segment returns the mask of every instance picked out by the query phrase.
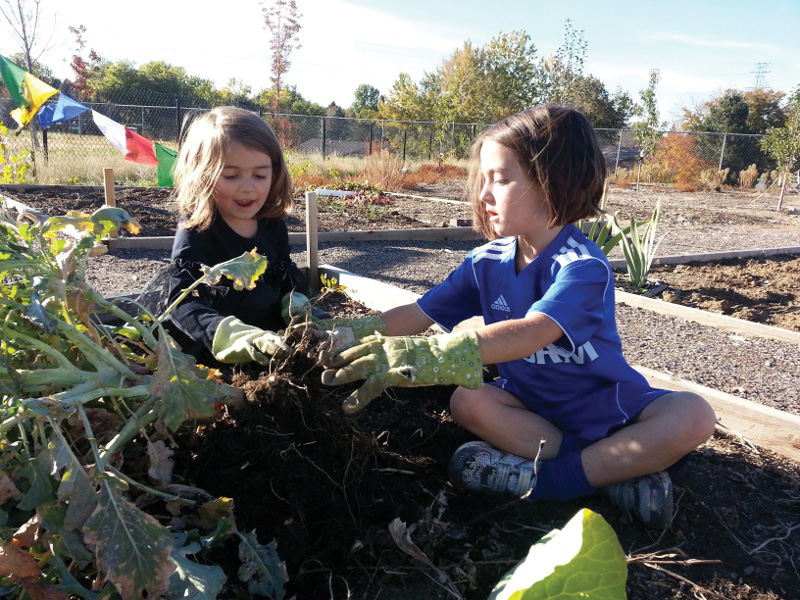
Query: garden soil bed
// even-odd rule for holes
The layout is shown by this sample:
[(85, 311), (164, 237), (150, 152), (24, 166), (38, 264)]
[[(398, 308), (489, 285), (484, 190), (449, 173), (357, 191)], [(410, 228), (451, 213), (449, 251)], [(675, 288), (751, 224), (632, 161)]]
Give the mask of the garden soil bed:
[[(470, 438), (448, 415), (449, 388), (391, 390), (354, 418), (343, 415), (339, 405), (351, 388), (322, 388), (319, 367), (299, 348), (279, 372), (239, 371), (233, 379), (246, 390), (249, 402), (243, 411), (229, 411), (217, 421), (182, 433), (177, 441), (182, 451), (178, 471), (185, 481), (234, 500), (236, 522), (241, 531), (255, 530), (263, 543), (277, 539), (277, 549), (289, 572), (288, 597), (397, 599), (485, 598), (495, 582), (548, 530), (562, 526), (582, 506), (598, 511), (612, 524), (630, 558), (628, 596), (634, 599), (700, 598), (767, 600), (796, 598), (800, 587), (800, 466), (721, 432), (691, 456), (690, 464), (673, 477), (679, 495), (675, 520), (663, 535), (629, 522), (601, 496), (566, 503), (504, 504), (497, 499), (459, 492), (447, 482), (447, 465), (453, 449)], [(686, 194), (649, 188), (643, 192), (612, 190), (608, 207), (624, 215), (647, 216), (658, 196), (662, 199), (663, 254), (794, 246), (800, 241), (800, 220), (795, 213), (770, 209), (775, 199), (737, 192)], [(776, 312), (797, 316), (797, 256), (710, 267), (710, 277), (693, 266), (666, 268), (655, 273), (683, 303), (698, 305), (714, 292), (728, 288), (728, 295), (712, 300), (726, 310), (750, 303), (749, 319), (773, 324)], [(433, 226), (469, 214), (464, 206), (398, 198), (370, 228), (338, 209), (320, 214), (320, 228), (329, 230)], [(172, 235), (176, 210), (163, 189), (118, 189), (116, 201), (144, 224), (143, 235)], [(102, 203), (101, 191), (0, 191), (47, 214), (61, 214), (70, 209), (92, 210)], [(94, 265), (109, 272), (96, 280), (131, 287), (131, 276), (141, 284), (151, 273), (131, 274), (133, 263), (151, 271), (165, 260), (163, 253), (143, 261), (101, 256)], [(414, 529), (410, 537), (444, 576), (401, 552), (389, 533), (389, 524), (397, 517)], [(469, 245), (450, 244), (444, 253), (433, 254), (439, 268), (459, 263)], [(328, 308), (337, 314), (363, 314), (366, 309), (338, 295), (330, 295)], [(682, 351), (690, 357), (705, 353), (701, 337), (683, 336)], [(459, 198), (458, 185), (415, 190), (411, 193)], [(229, 548), (212, 557), (227, 567), (230, 582), (236, 581), (236, 563), (225, 554)], [(248, 597), (245, 591), (230, 583), (226, 597)], [(797, 208), (797, 195), (788, 197), (784, 207)], [(292, 229), (303, 230), (301, 210)], [(718, 279), (730, 267), (733, 280)], [(379, 213), (369, 208), (366, 224)], [(408, 256), (422, 258), (422, 250), (412, 250)], [(772, 311), (761, 309), (774, 299)], [(107, 284), (102, 293), (117, 291)]]
[[(343, 415), (339, 405), (355, 384), (332, 389), (320, 386), (320, 370), (302, 345), (278, 373), (241, 372), (233, 379), (245, 389), (249, 402), (246, 409), (199, 428), (180, 443), (192, 451), (182, 460), (181, 475), (214, 494), (233, 498), (238, 528), (257, 531), (264, 544), (275, 538), (290, 575), (288, 590), (299, 598), (388, 598), (392, 599), (485, 598), (498, 579), (548, 530), (562, 527), (579, 508), (587, 507), (603, 515), (614, 528), (629, 559), (628, 598), (661, 600), (670, 598), (791, 599), (800, 587), (800, 537), (791, 532), (800, 527), (800, 466), (721, 433), (691, 455), (690, 463), (675, 474), (677, 512), (671, 527), (663, 534), (629, 521), (601, 496), (563, 503), (545, 502), (534, 504), (464, 493), (447, 482), (447, 466), (452, 450), (472, 438), (449, 417), (448, 400), (453, 388), (437, 387), (389, 391), (353, 418)], [(410, 538), (437, 568), (439, 573), (404, 554), (393, 540), (388, 525), (398, 518), (414, 530)], [(327, 298), (325, 308), (340, 317), (367, 314), (364, 308), (336, 292)], [(229, 596), (245, 596), (232, 585)]]

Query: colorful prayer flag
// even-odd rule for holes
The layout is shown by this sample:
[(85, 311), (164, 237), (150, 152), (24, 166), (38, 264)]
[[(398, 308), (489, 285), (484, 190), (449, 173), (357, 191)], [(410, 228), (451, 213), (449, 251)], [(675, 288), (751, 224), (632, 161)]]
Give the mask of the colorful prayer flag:
[(177, 153), (149, 139), (95, 111), (92, 111), (94, 122), (111, 143), (125, 155), (125, 159), (133, 162), (157, 166), (158, 186), (173, 186), (172, 175)]
[(29, 123), (40, 107), (49, 97), (58, 92), (58, 90), (47, 84), (4, 57), (0, 55), (0, 72), (11, 97), (19, 108), (12, 110), (10, 115), (23, 126)]
[(155, 153), (158, 160), (157, 173), (158, 186), (163, 187), (170, 187), (174, 185), (173, 180), (173, 172), (177, 156), (177, 152), (163, 146), (154, 142)]
[(63, 93), (60, 93), (57, 103), (43, 106), (38, 114), (38, 120), (40, 128), (45, 128), (56, 123), (72, 119), (91, 109)]

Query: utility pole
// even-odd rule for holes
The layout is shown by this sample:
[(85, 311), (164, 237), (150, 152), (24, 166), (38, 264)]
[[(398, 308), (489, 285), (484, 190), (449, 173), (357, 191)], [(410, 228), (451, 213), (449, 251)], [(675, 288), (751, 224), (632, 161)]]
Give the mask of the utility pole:
[(755, 89), (759, 89), (765, 86), (765, 75), (771, 72), (767, 68), (770, 63), (764, 62), (756, 63), (756, 71), (753, 71), (750, 73), (755, 75), (755, 82), (753, 88)]

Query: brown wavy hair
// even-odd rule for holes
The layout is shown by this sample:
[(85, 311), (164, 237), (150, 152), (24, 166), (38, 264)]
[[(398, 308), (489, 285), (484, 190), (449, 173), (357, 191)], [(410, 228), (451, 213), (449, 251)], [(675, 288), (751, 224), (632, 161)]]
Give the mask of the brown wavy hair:
[(484, 204), (480, 199), (482, 180), (480, 165), (480, 152), (484, 141), (491, 140), (512, 151), (523, 170), (531, 180), (542, 188), (551, 218), (547, 227), (561, 226), (596, 215), (599, 211), (606, 177), (606, 164), (590, 124), (582, 114), (573, 108), (553, 105), (545, 105), (512, 115), (483, 131), (476, 139), (471, 148), (471, 162), (468, 183), (468, 194), (472, 201), (474, 228), (489, 240), (497, 237), (490, 223)]
[(223, 106), (204, 113), (190, 113), (184, 118), (182, 138), (174, 172), (175, 192), (182, 221), (181, 227), (202, 231), (208, 228), (217, 214), (213, 197), (214, 186), (223, 169), (225, 154), (230, 143), (235, 141), (268, 155), (272, 163), (272, 184), (266, 201), (254, 219), (283, 217), (292, 210), (292, 183), (279, 142), (270, 126), (257, 114), (237, 107)]

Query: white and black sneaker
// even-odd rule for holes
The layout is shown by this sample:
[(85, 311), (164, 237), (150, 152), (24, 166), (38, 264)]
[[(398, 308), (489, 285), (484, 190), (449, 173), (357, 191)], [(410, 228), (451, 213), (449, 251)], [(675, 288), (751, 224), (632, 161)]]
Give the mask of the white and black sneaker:
[(449, 467), (450, 480), (458, 486), (468, 490), (522, 496), (536, 485), (535, 461), (502, 451), (482, 441), (474, 441), (461, 445), (452, 456)]
[(638, 517), (646, 526), (657, 529), (666, 529), (672, 521), (673, 515), (673, 489), (671, 480), (665, 470), (602, 488), (602, 493), (616, 506), (622, 510), (628, 519), (633, 515)]

